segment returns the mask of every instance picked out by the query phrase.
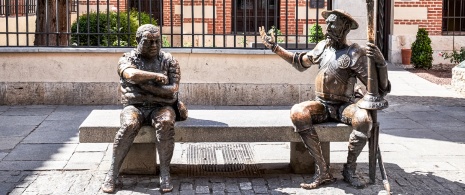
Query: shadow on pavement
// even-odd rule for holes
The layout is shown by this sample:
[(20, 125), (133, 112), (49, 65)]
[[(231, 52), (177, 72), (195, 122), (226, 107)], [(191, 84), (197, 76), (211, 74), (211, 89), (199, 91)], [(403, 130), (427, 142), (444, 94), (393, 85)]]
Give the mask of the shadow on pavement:
[(428, 97), (414, 96), (387, 96), (390, 106), (386, 109), (379, 112), (380, 132), (386, 134), (401, 137), (426, 139), (459, 143), (465, 143), (465, 112), (465, 99), (461, 98), (435, 97), (427, 96)]
[[(370, 184), (364, 189), (355, 189), (343, 180), (341, 173), (343, 164), (333, 162), (331, 170), (333, 176), (338, 179), (334, 183), (323, 185), (319, 188), (310, 190), (306, 190), (299, 187), (301, 182), (310, 182), (312, 175), (305, 175), (284, 173), (276, 174), (265, 174), (260, 177), (228, 177), (211, 175), (207, 177), (183, 177), (183, 174), (179, 175), (173, 175), (173, 181), (174, 187), (173, 194), (192, 194), (201, 192), (207, 194), (226, 194), (230, 193), (247, 194), (352, 194), (371, 195), (376, 194), (385, 189), (378, 169), (376, 183)], [(444, 177), (456, 174), (452, 171), (449, 172), (445, 171), (439, 173), (414, 171), (410, 172), (403, 169), (394, 163), (385, 163), (392, 194), (465, 194), (465, 182), (459, 175), (455, 175), (452, 180)], [(147, 194), (158, 194), (159, 187), (158, 180), (153, 180), (154, 176), (140, 175), (125, 175), (122, 183), (119, 183), (118, 188), (119, 191)], [(358, 172), (368, 182), (368, 165), (360, 162)]]

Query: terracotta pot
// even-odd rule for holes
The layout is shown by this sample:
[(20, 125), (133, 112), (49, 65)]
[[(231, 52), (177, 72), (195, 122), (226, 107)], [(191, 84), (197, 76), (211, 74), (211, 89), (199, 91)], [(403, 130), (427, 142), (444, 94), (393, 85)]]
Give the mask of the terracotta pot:
[(402, 63), (402, 64), (406, 65), (410, 65), (411, 57), (412, 50), (410, 49), (401, 49)]

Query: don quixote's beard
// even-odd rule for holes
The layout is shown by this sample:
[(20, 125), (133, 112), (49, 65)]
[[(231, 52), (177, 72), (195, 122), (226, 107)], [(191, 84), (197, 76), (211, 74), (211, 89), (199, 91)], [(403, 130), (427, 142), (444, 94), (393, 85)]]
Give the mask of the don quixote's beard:
[(341, 49), (345, 47), (346, 45), (345, 37), (344, 39), (329, 37), (331, 36), (327, 36), (326, 41), (327, 44), (326, 45), (327, 47), (331, 47), (335, 49)]

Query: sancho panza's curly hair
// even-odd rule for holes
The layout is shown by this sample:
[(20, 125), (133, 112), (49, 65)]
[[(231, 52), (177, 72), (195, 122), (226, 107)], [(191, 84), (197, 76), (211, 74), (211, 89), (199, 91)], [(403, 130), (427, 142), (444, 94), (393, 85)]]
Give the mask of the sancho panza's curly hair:
[(137, 43), (139, 43), (142, 37), (143, 33), (147, 31), (151, 33), (158, 33), (160, 31), (159, 27), (151, 24), (145, 24), (141, 26), (137, 29), (136, 35), (136, 39)]

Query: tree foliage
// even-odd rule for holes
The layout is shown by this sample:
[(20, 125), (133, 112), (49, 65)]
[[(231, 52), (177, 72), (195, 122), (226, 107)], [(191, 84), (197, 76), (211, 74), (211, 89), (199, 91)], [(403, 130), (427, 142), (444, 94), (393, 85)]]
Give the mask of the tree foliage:
[(152, 24), (157, 25), (156, 20), (151, 19), (149, 15), (143, 12), (138, 12), (134, 9), (129, 12), (93, 12), (82, 15), (72, 24), (71, 29), (72, 34), (71, 39), (72, 45), (81, 46), (136, 46), (135, 34), (139, 26), (145, 24)]

